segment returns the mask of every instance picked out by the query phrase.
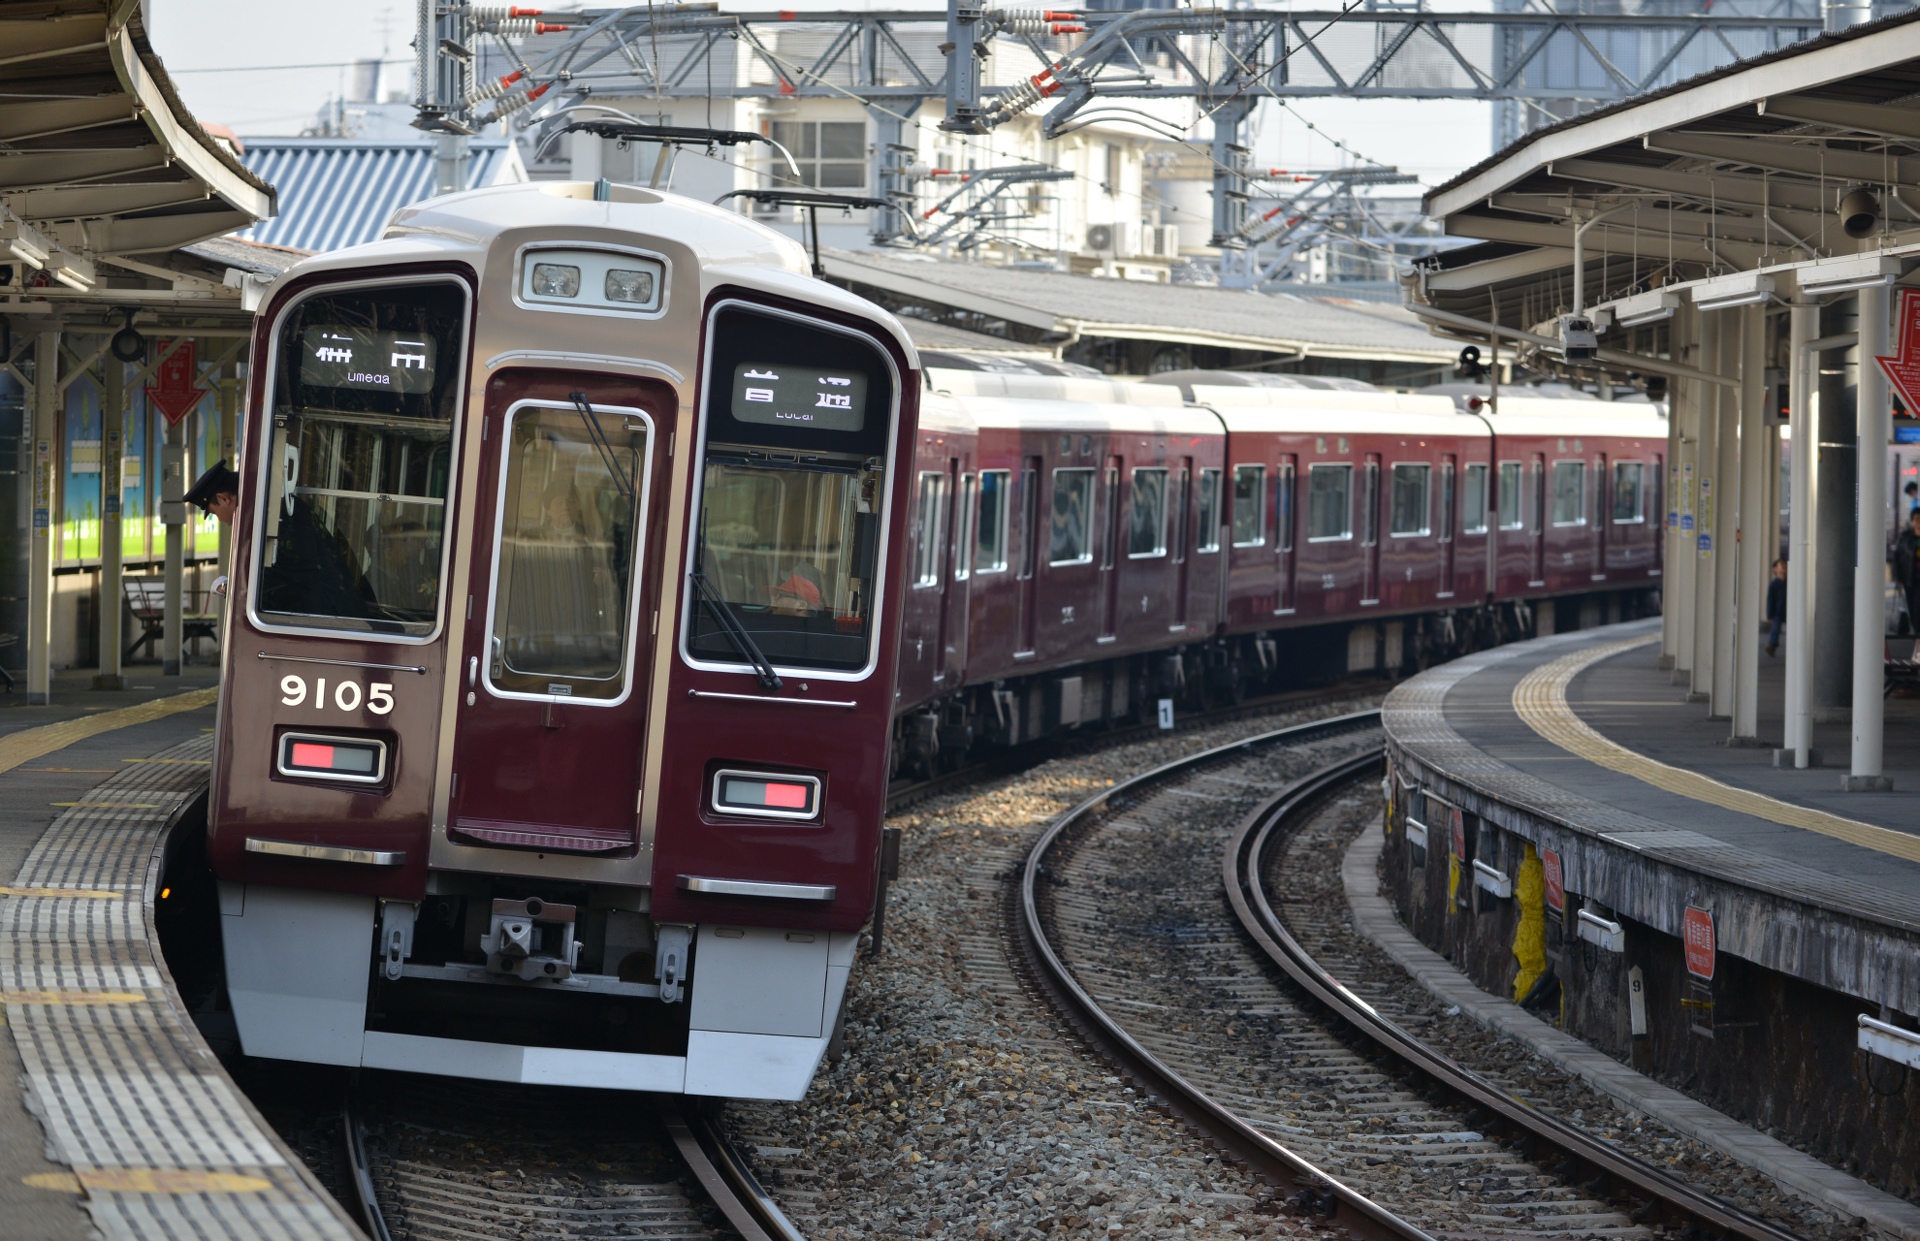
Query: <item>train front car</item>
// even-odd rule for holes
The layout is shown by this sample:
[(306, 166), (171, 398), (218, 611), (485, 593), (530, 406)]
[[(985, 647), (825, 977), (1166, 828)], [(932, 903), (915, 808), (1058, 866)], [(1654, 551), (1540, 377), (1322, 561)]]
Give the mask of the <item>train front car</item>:
[(244, 1050), (257, 1056), (488, 1079), (759, 1098), (800, 1098), (829, 1043), (876, 880), (918, 375), (911, 343), (883, 311), (811, 278), (798, 246), (732, 213), (635, 187), (547, 183), (452, 195), (400, 214), (383, 241), (306, 261), (273, 294), (258, 327), (209, 831), (233, 1010)]

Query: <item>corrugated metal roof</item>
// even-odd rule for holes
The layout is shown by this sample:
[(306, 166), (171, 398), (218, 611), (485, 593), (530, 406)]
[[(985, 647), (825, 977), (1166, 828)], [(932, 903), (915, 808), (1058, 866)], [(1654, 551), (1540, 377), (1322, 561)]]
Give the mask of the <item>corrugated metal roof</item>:
[[(243, 159), (249, 170), (278, 189), (278, 216), (238, 235), (247, 240), (317, 252), (375, 241), (396, 209), (432, 196), (435, 184), (433, 139), (423, 134), (418, 140), (374, 140), (351, 138), (246, 138)], [(508, 139), (471, 139), (469, 185), (476, 187), (527, 180), (525, 170)]]
[(1266, 295), (1196, 286), (1161, 284), (868, 253), (827, 252), (822, 259), (831, 278), (1066, 335), (1171, 341), (1315, 356), (1428, 363), (1453, 357), (1458, 345), (1435, 339), (1400, 305), (1288, 294)]

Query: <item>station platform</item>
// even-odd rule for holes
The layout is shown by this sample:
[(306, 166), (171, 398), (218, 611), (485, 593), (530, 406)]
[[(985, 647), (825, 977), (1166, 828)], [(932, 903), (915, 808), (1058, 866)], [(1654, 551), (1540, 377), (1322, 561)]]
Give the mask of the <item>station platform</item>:
[(212, 749), (213, 671), (189, 668), (186, 676), (134, 675), (126, 691), (93, 692), (89, 673), (61, 674), (47, 706), (0, 702), (0, 997), (7, 1027), (0, 1049), (0, 1232), (12, 1241), (90, 1241), (95, 1238), (259, 1238), (346, 1241), (361, 1234), (234, 1086), (190, 1020), (161, 958), (152, 917), (166, 833), (201, 797)]
[[(1390, 695), (1383, 714), (1391, 751), (1402, 776), (1447, 788), (1464, 808), (1498, 824), (1531, 821), (1547, 832), (1536, 842), (1561, 854), (1567, 889), (1598, 896), (1616, 912), (1678, 937), (1687, 904), (1714, 908), (1719, 951), (1906, 1014), (1920, 1013), (1920, 750), (1920, 701), (1889, 700), (1884, 741), (1892, 792), (1844, 792), (1833, 768), (1776, 768), (1770, 748), (1728, 747), (1726, 721), (1712, 719), (1660, 665), (1658, 618), (1533, 640), (1469, 656), (1411, 679)], [(1761, 737), (1779, 739), (1783, 674), (1778, 661), (1763, 667)], [(1845, 754), (1845, 725), (1823, 726), (1815, 742), (1829, 754)]]

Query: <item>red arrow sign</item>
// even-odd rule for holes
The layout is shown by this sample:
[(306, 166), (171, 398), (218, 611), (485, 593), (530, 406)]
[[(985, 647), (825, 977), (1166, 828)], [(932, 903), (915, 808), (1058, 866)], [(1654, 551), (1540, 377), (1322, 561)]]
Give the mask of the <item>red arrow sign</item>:
[(1683, 937), (1685, 965), (1689, 974), (1709, 982), (1714, 978), (1716, 955), (1716, 938), (1713, 916), (1710, 910), (1689, 906), (1685, 910), (1683, 922)]
[[(145, 390), (149, 404), (160, 411), (170, 425), (176, 425), (206, 396), (206, 389), (199, 387), (195, 341), (187, 340), (159, 363), (156, 369), (153, 382)], [(168, 342), (161, 342), (162, 350)]]
[(1920, 290), (1904, 289), (1901, 293), (1897, 322), (1897, 354), (1891, 357), (1876, 356), (1876, 360), (1908, 411), (1920, 410)]

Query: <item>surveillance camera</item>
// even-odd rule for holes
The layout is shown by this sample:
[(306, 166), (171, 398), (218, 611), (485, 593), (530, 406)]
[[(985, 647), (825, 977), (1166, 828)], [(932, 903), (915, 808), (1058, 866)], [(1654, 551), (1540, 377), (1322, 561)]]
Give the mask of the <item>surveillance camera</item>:
[(1597, 334), (1591, 320), (1584, 315), (1564, 315), (1559, 321), (1559, 336), (1563, 357), (1569, 361), (1590, 361), (1597, 355), (1598, 345)]
[(1856, 188), (1841, 197), (1838, 212), (1843, 230), (1849, 237), (1857, 239), (1864, 238), (1875, 232), (1880, 222), (1880, 207), (1874, 195), (1866, 188)]

